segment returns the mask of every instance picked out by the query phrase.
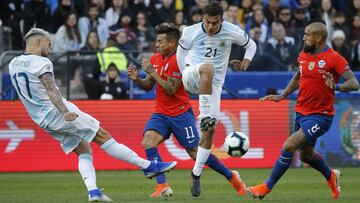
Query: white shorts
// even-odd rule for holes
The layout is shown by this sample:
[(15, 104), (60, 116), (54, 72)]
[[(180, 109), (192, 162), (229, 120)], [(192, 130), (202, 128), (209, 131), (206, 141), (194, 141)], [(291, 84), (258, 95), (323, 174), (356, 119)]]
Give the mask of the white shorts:
[(65, 104), (70, 112), (76, 112), (79, 116), (73, 121), (65, 121), (63, 116), (58, 110), (55, 117), (44, 129), (51, 134), (51, 136), (60, 142), (60, 146), (67, 155), (74, 150), (79, 144), (83, 139), (89, 143), (93, 140), (96, 135), (97, 131), (99, 130), (100, 122), (88, 114), (81, 111), (77, 106), (72, 103), (67, 101)]
[[(200, 78), (199, 69), (202, 64), (198, 64), (198, 65), (187, 66), (182, 73), (182, 79), (185, 89), (189, 92), (193, 94), (199, 94), (199, 86)], [(211, 117), (215, 117), (218, 121), (219, 118), (220, 110), (220, 102), (221, 98), (222, 86), (213, 83), (212, 85), (211, 106), (212, 110), (211, 111)]]

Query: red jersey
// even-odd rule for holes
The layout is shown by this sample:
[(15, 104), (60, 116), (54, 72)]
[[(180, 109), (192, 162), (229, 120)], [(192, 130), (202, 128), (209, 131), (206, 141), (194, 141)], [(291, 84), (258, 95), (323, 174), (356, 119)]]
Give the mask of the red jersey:
[(328, 115), (332, 116), (334, 113), (334, 107), (333, 107), (335, 99), (334, 90), (330, 89), (325, 83), (323, 76), (326, 72), (331, 72), (336, 84), (341, 74), (349, 69), (348, 63), (342, 56), (332, 49), (327, 47), (327, 48), (318, 54), (314, 55), (307, 53), (301, 52), (298, 58), (299, 67), (300, 71), (299, 88), (298, 98), (297, 103), (295, 107), (295, 111), (303, 115), (316, 114)]
[[(168, 95), (165, 91), (160, 85), (156, 84), (156, 94), (155, 101), (156, 103), (154, 113), (160, 113), (169, 116), (176, 116), (181, 114), (185, 112), (190, 108), (189, 97), (188, 93), (186, 92), (182, 83), (181, 83), (178, 88), (176, 92), (172, 95)], [(160, 53), (156, 53), (150, 57), (150, 62), (157, 73), (161, 78), (165, 80), (169, 77), (177, 78), (181, 80), (182, 76), (178, 66), (175, 53), (167, 58), (163, 58)]]

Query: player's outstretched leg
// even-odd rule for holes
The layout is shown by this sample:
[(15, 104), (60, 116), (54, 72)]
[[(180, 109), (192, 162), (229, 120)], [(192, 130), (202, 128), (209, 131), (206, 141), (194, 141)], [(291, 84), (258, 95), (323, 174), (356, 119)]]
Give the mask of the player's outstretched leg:
[(210, 154), (206, 163), (208, 166), (217, 172), (225, 176), (226, 177), (237, 192), (238, 195), (245, 195), (246, 193), (246, 186), (243, 182), (238, 172), (234, 170), (232, 171), (227, 168), (214, 154)]
[[(161, 173), (156, 176), (155, 176), (157, 184), (156, 183), (155, 191), (149, 196), (152, 197), (166, 197), (171, 196), (173, 192), (166, 180), (165, 174), (163, 173)], [(160, 161), (162, 160), (159, 154), (158, 153), (158, 149), (155, 147), (151, 148), (149, 148), (145, 150), (148, 160), (156, 160)]]
[(335, 169), (331, 170), (328, 166), (325, 161), (319, 153), (315, 152), (313, 147), (312, 146), (308, 146), (301, 149), (301, 160), (306, 163), (307, 163), (313, 168), (321, 173), (326, 178), (327, 182), (332, 194), (332, 198), (336, 199), (339, 198), (341, 190), (340, 189), (339, 183), (339, 179), (341, 175), (340, 171)]
[(100, 145), (101, 148), (109, 155), (116, 159), (135, 165), (139, 167), (143, 170), (146, 177), (151, 178), (159, 174), (160, 173), (167, 172), (171, 170), (176, 167), (177, 163), (176, 161), (170, 162), (149, 161), (140, 157), (132, 150), (126, 146), (117, 142), (111, 137), (109, 133), (104, 130), (105, 129), (100, 128), (97, 133), (93, 141)]

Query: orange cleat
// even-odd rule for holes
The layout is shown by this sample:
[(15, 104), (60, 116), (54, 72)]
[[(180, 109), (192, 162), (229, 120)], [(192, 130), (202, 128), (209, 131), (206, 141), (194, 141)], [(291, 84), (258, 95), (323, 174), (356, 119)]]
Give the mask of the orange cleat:
[(252, 198), (257, 199), (255, 198), (259, 199), (263, 199), (267, 194), (271, 192), (271, 190), (267, 187), (266, 183), (262, 183), (262, 184), (251, 187), (249, 187), (247, 188), (247, 192)]
[(230, 182), (237, 192), (239, 196), (240, 195), (241, 196), (246, 194), (246, 186), (243, 182), (238, 172), (234, 170), (232, 172), (233, 177), (232, 175), (232, 179), (231, 177)]
[(329, 180), (328, 181), (328, 185), (331, 190), (332, 194), (332, 198), (335, 199), (339, 198), (341, 190), (340, 191), (339, 180), (341, 176), (341, 172), (339, 170), (333, 169), (335, 170), (331, 170), (331, 176)]
[(171, 196), (173, 192), (169, 185), (166, 183), (161, 183), (163, 184), (158, 184), (157, 183), (155, 192), (150, 195), (150, 197), (154, 198), (157, 197), (167, 197)]

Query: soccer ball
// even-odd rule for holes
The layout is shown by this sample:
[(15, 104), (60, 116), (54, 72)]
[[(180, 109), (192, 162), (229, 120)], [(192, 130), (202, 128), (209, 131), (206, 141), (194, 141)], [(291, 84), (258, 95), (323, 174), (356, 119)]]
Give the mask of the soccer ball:
[(247, 135), (241, 132), (232, 132), (234, 133), (230, 133), (225, 139), (224, 146), (223, 144), (224, 149), (230, 156), (239, 157), (243, 156), (248, 151), (250, 143), (248, 138)]

